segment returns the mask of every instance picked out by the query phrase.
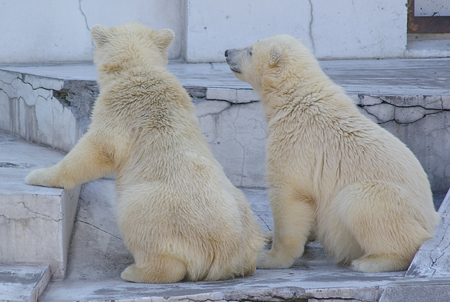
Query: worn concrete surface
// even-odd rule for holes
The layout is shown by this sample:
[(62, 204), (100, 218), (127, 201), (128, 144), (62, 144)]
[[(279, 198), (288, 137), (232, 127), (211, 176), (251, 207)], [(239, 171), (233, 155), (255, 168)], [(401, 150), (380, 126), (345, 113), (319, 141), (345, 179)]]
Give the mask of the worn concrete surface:
[(0, 302), (36, 302), (50, 281), (51, 275), (48, 265), (31, 266), (29, 265), (10, 265), (0, 264)]
[(408, 276), (430, 277), (431, 278), (444, 277), (449, 276), (450, 266), (450, 234), (448, 231), (450, 227), (450, 194), (447, 194), (439, 209), (439, 213), (441, 214), (442, 218), (441, 222), (435, 233), (435, 237), (428, 240), (426, 244), (423, 245), (416, 254), (406, 274)]
[[(448, 83), (450, 64), (450, 57), (440, 59), (397, 59), (375, 60), (338, 60), (320, 61), (321, 68), (338, 84), (342, 85), (349, 94), (388, 95), (450, 95), (450, 90)], [(239, 81), (230, 71), (226, 63), (213, 63), (189, 64), (173, 61), (168, 64), (168, 69), (176, 75), (184, 86), (238, 89), (252, 89), (249, 84)], [(92, 63), (78, 64), (19, 65), (9, 66), (0, 66), (1, 70), (13, 71), (22, 74), (29, 74), (52, 79), (71, 80), (96, 81), (96, 72)]]
[(60, 102), (53, 96), (53, 92), (62, 90), (65, 83), (62, 79), (7, 72), (0, 70), (0, 130), (4, 130), (19, 135), (27, 140), (51, 146), (63, 150), (70, 150), (79, 138), (81, 134), (80, 128), (77, 123), (71, 109)]
[(313, 298), (324, 300), (328, 299), (358, 301), (378, 301), (384, 288), (402, 279), (401, 273), (356, 274), (346, 269), (336, 270), (327, 263), (320, 260), (312, 260), (307, 266), (300, 264), (290, 269), (282, 270), (257, 270), (253, 276), (217, 282), (185, 282), (174, 284), (147, 284), (127, 283), (117, 278), (113, 279), (93, 282), (72, 282), (66, 281), (50, 284), (48, 289), (41, 298), (41, 302), (90, 301), (278, 301), (299, 299), (303, 301)]
[(70, 191), (60, 189), (25, 185), (24, 180), (25, 176), (33, 169), (51, 166), (63, 158), (64, 154), (47, 148), (32, 144), (12, 135), (8, 135), (0, 131), (0, 263), (29, 263), (50, 265), (50, 272), (54, 279), (63, 279), (65, 274), (69, 244), (80, 191), (80, 186)]

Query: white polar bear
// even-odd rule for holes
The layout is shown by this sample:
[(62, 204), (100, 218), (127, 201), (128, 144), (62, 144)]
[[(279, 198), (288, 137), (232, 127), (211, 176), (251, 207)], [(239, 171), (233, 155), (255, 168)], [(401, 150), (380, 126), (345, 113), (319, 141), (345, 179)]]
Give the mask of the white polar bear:
[(97, 47), (94, 60), (97, 68), (100, 94), (96, 101), (91, 124), (86, 134), (61, 162), (49, 168), (32, 171), (24, 180), (29, 184), (70, 189), (81, 183), (92, 180), (116, 171), (117, 203), (117, 213), (119, 226), (126, 245), (134, 256), (135, 263), (124, 270), (121, 276), (125, 280), (137, 282), (164, 283), (186, 280), (216, 280), (253, 274), (259, 251), (263, 244), (263, 237), (260, 233), (259, 226), (243, 193), (232, 185), (219, 164), (214, 158), (200, 128), (191, 100), (179, 81), (166, 69), (167, 59), (166, 50), (174, 38), (172, 30), (155, 31), (141, 24), (133, 23), (111, 28), (96, 25), (92, 30), (92, 35)]
[(267, 179), (270, 190), (270, 202), (274, 220), (273, 242), (271, 250), (261, 253), (258, 268), (289, 268), (296, 258), (303, 254), (306, 241), (313, 228), (317, 237), (339, 264), (351, 264), (354, 270), (366, 272), (405, 270), (421, 244), (432, 236), (440, 218), (434, 209), (429, 182), (423, 169), (413, 153), (397, 138), (362, 115), (341, 87), (332, 82), (322, 71), (317, 61), (304, 44), (288, 35), (279, 35), (257, 42), (247, 48), (226, 50), (225, 55), (230, 68), (237, 78), (251, 84), (254, 90), (260, 95), (267, 119), (269, 135), (267, 149)]

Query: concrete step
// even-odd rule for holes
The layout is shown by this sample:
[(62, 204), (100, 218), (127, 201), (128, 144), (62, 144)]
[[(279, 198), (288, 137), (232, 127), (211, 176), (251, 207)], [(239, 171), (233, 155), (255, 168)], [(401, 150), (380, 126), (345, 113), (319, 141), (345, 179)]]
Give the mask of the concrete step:
[(49, 266), (45, 265), (34, 266), (26, 265), (4, 265), (0, 265), (0, 302), (37, 302), (39, 297), (46, 288), (50, 280), (51, 276)]
[(127, 283), (118, 279), (93, 282), (66, 282), (52, 283), (41, 298), (41, 302), (70, 302), (78, 301), (95, 302), (99, 301), (110, 302), (150, 301), (155, 302), (190, 301), (301, 301), (316, 302), (321, 301), (336, 302), (340, 301), (363, 302), (439, 302), (448, 301), (450, 288), (449, 279), (406, 279), (397, 273), (357, 274), (343, 269), (339, 271), (330, 271), (330, 266), (318, 264), (284, 270), (258, 270), (253, 276), (224, 281), (168, 284), (147, 284)]
[(9, 264), (26, 263), (49, 265), (52, 278), (56, 280), (64, 278), (66, 269), (68, 249), (80, 191), (80, 186), (68, 192), (60, 189), (31, 186), (24, 184), (24, 177), (34, 168), (47, 167), (56, 163), (64, 157), (63, 153), (30, 143), (13, 135), (9, 135), (0, 131), (0, 243), (0, 262)]
[(440, 224), (436, 230), (435, 236), (424, 243), (416, 254), (405, 276), (427, 277), (432, 278), (446, 277), (450, 276), (450, 232), (448, 231), (450, 227), (450, 189), (442, 203), (439, 209), (442, 219)]

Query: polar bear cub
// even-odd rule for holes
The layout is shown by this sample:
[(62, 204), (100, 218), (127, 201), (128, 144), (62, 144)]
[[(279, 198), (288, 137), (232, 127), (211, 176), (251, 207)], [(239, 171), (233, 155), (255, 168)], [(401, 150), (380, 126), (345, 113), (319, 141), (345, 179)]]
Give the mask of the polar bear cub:
[(271, 250), (261, 253), (258, 263), (259, 268), (288, 268), (304, 251), (304, 246), (312, 229), (326, 250), (333, 255), (336, 262), (351, 265), (354, 270), (365, 272), (393, 271), (406, 269), (421, 244), (432, 236), (440, 218), (433, 205), (429, 181), (419, 162), (410, 150), (397, 138), (362, 115), (342, 88), (333, 83), (322, 71), (317, 61), (304, 44), (288, 35), (279, 35), (262, 40), (242, 49), (230, 49), (225, 52), (226, 60), (236, 77), (251, 84), (254, 90), (260, 95), (268, 124), (269, 135), (267, 147), (267, 179), (270, 190), (269, 198), (274, 219), (273, 242)]
[(157, 31), (135, 22), (111, 28), (96, 25), (92, 30), (92, 37), (97, 47), (94, 61), (97, 69), (100, 94), (96, 101), (89, 130), (61, 162), (49, 168), (32, 171), (24, 180), (29, 184), (72, 189), (77, 185), (116, 171), (117, 205), (118, 224), (126, 245), (134, 257), (136, 263), (123, 270), (122, 279), (135, 282), (166, 283), (184, 280), (217, 280), (252, 274), (255, 269), (259, 251), (263, 244), (263, 237), (260, 233), (259, 226), (243, 193), (232, 185), (213, 156), (207, 143), (201, 132), (191, 99), (178, 80), (166, 70), (167, 59), (166, 50), (174, 38), (174, 33), (169, 29)]

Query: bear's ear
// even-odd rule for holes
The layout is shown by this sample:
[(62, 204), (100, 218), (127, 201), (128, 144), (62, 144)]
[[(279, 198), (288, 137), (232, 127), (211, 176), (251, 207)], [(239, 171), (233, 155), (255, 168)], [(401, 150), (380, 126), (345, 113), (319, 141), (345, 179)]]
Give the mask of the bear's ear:
[(282, 62), (282, 52), (281, 48), (277, 45), (273, 45), (271, 49), (270, 54), (269, 61), (270, 65), (276, 65)]
[(175, 35), (173, 31), (169, 29), (162, 29), (164, 30), (157, 31), (156, 34), (156, 40), (155, 38), (156, 43), (158, 46), (162, 51), (166, 51), (166, 50), (169, 46), (173, 40)]
[(101, 25), (95, 25), (92, 29), (91, 31), (91, 35), (93, 39), (96, 46), (98, 47), (102, 45), (108, 41), (108, 36), (109, 28), (106, 27)]

